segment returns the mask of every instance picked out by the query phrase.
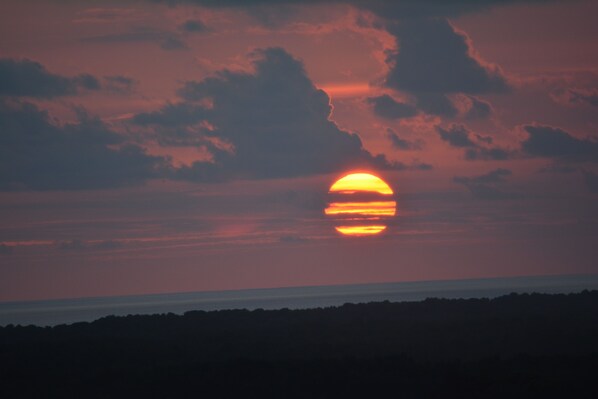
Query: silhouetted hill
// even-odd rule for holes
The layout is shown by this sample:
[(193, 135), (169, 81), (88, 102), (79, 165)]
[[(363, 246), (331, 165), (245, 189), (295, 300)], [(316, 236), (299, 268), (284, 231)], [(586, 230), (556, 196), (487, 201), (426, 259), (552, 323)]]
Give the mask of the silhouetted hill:
[(189, 396), (246, 397), (376, 397), (388, 392), (397, 397), (572, 397), (584, 394), (598, 397), (598, 384), (595, 377), (598, 366), (598, 291), (577, 294), (561, 295), (510, 295), (492, 299), (445, 300), (429, 299), (421, 302), (349, 304), (334, 308), (266, 311), (262, 310), (194, 311), (181, 316), (172, 314), (145, 316), (107, 317), (93, 322), (42, 328), (33, 326), (0, 328), (0, 397), (185, 397)]

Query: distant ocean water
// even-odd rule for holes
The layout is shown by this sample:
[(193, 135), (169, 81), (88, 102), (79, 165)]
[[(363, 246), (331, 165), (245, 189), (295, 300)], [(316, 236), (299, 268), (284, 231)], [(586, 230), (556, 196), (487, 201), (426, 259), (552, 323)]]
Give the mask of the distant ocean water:
[(337, 306), (347, 303), (362, 303), (387, 300), (392, 302), (415, 301), (433, 297), (438, 298), (491, 298), (511, 293), (571, 293), (598, 289), (598, 275), (569, 275), (565, 276), (541, 276), (408, 282), (347, 285), (298, 287), (179, 293), (130, 296), (87, 298), (40, 301), (12, 302), (0, 303), (0, 326), (11, 324), (49, 326), (85, 321), (92, 321), (108, 315), (150, 314), (171, 313), (180, 314), (192, 310), (255, 309), (295, 309)]

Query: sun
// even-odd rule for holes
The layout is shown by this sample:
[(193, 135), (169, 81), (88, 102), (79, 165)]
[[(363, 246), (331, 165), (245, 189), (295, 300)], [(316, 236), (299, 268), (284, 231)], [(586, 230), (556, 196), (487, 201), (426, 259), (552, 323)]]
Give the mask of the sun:
[(381, 233), (387, 228), (386, 221), (396, 215), (396, 203), (393, 190), (384, 180), (370, 173), (359, 172), (347, 174), (333, 183), (328, 191), (329, 203), (324, 212), (326, 216), (335, 221), (337, 231), (346, 236), (369, 236)]

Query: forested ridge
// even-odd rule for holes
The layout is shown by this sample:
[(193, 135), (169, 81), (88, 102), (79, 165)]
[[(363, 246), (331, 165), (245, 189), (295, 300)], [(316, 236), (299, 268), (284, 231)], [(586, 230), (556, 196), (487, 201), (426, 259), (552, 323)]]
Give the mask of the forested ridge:
[(348, 304), (338, 307), (297, 310), (257, 310), (193, 311), (180, 315), (169, 314), (102, 318), (96, 321), (51, 327), (9, 326), (0, 329), (0, 397), (202, 397), (346, 397), (381, 396), (391, 391), (393, 397), (570, 397), (579, 396), (598, 397), (598, 290), (565, 295), (513, 294), (493, 299), (428, 299), (420, 302)]

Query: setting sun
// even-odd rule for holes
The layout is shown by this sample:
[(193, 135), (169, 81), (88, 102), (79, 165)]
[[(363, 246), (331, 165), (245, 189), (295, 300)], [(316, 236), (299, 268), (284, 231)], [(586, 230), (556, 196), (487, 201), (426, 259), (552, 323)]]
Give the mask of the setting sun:
[(365, 236), (378, 234), (387, 228), (383, 221), (396, 215), (396, 202), (393, 197), (394, 193), (390, 186), (380, 178), (368, 173), (353, 173), (345, 176), (335, 182), (329, 189), (330, 202), (323, 213), (337, 223), (336, 230), (340, 233), (347, 236)]
[(377, 176), (367, 173), (353, 173), (343, 177), (335, 182), (330, 188), (329, 192), (337, 192), (352, 193), (360, 191), (373, 192), (386, 195), (392, 195), (393, 192), (389, 185)]

